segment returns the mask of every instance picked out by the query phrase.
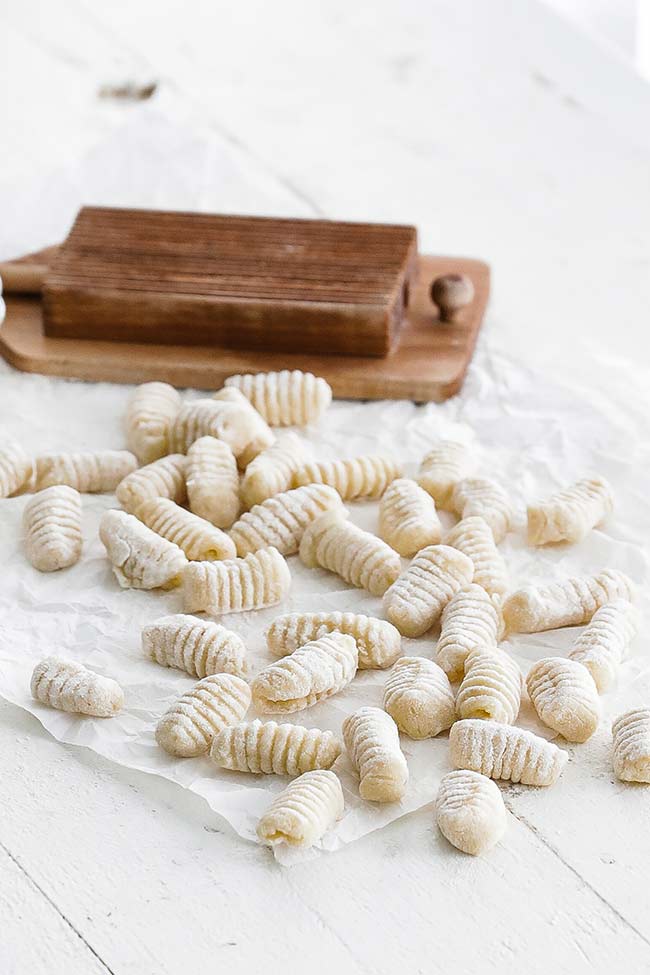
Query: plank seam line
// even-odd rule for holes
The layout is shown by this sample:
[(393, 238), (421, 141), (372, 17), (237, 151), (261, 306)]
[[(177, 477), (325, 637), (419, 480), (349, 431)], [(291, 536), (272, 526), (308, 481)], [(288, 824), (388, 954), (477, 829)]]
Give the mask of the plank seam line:
[(1, 840), (0, 847), (9, 858), (21, 872), (32, 886), (36, 889), (62, 920), (65, 924), (85, 946), (88, 950), (98, 961), (109, 975), (115, 975), (115, 973), (69, 919), (62, 912), (58, 906), (48, 894), (29, 873), (18, 859), (6, 846)]
[(531, 831), (536, 838), (577, 878), (586, 886), (605, 907), (609, 909), (620, 922), (634, 933), (650, 948), (650, 940), (640, 931), (585, 878), (571, 863), (566, 860), (555, 846), (543, 836), (539, 829), (524, 816), (514, 811), (510, 801), (503, 795), (505, 806), (515, 819)]

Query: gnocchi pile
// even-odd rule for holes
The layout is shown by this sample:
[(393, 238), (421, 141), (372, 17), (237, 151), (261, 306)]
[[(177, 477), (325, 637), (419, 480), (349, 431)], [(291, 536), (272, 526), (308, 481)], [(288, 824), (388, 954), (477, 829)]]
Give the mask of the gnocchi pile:
[[(131, 589), (179, 591), (178, 611), (143, 628), (141, 653), (154, 664), (183, 671), (199, 681), (160, 715), (153, 733), (157, 746), (178, 760), (206, 754), (219, 769), (293, 778), (258, 821), (260, 842), (305, 847), (318, 843), (344, 813), (344, 793), (334, 767), (344, 752), (358, 775), (358, 794), (369, 803), (399, 803), (409, 788), (409, 769), (399, 735), (420, 741), (448, 733), (451, 770), (440, 782), (435, 819), (446, 840), (465, 853), (479, 856), (497, 843), (508, 825), (503, 796), (493, 779), (546, 787), (555, 784), (569, 758), (566, 749), (516, 725), (525, 693), (541, 722), (568, 743), (585, 742), (601, 721), (600, 695), (612, 684), (638, 628), (633, 582), (623, 573), (605, 565), (591, 574), (511, 590), (500, 544), (517, 523), (517, 509), (503, 486), (481, 473), (475, 450), (446, 440), (433, 445), (411, 478), (390, 458), (372, 454), (344, 459), (313, 458), (297, 432), (275, 428), (316, 424), (332, 402), (329, 384), (309, 373), (288, 371), (231, 377), (214, 396), (184, 401), (175, 389), (159, 381), (137, 387), (125, 415), (126, 450), (31, 455), (17, 442), (0, 443), (0, 498), (29, 493), (24, 509), (24, 552), (38, 572), (62, 571), (82, 558), (82, 494), (113, 492), (119, 506), (104, 512), (98, 532), (118, 585)], [(265, 633), (273, 663), (252, 675), (245, 642), (220, 622), (222, 615), (279, 606), (291, 590), (290, 556), (316, 572), (324, 570), (382, 600), (384, 619), (348, 612), (279, 613)], [(604, 478), (592, 476), (529, 504), (527, 545), (576, 544), (613, 511), (612, 490)], [(109, 719), (124, 707), (124, 693), (115, 679), (57, 655), (37, 663), (30, 692), (40, 703), (72, 713)], [(339, 733), (281, 721), (345, 690), (360, 669), (387, 671), (382, 698), (345, 716)], [(650, 706), (623, 713), (613, 724), (612, 768), (622, 782), (650, 782)], [(582, 626), (567, 657), (550, 656), (535, 662), (525, 678), (502, 642), (509, 634)], [(376, 533), (363, 530), (351, 522), (346, 504), (363, 499), (380, 500)], [(401, 638), (429, 635), (439, 626), (440, 639), (431, 638), (431, 658), (405, 653)], [(456, 524), (445, 532), (439, 511), (456, 515)]]

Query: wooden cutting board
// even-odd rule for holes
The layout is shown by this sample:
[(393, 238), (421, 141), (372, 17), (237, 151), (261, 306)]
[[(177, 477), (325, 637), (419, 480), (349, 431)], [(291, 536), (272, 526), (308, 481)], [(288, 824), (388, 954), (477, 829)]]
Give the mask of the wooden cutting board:
[[(325, 377), (338, 398), (367, 399), (402, 399), (440, 402), (460, 391), (476, 342), (490, 293), (490, 268), (481, 261), (464, 258), (420, 256), (398, 347), (385, 358), (269, 352), (212, 347), (165, 345), (52, 337), (44, 335), (40, 286), (57, 249), (49, 249), (0, 266), (7, 312), (0, 330), (0, 353), (16, 368), (29, 372), (90, 380), (135, 383), (154, 380), (166, 381), (178, 387), (218, 388), (230, 374), (297, 368)], [(468, 274), (475, 287), (475, 298), (454, 323), (441, 324), (429, 296), (430, 283), (436, 276), (451, 273)]]

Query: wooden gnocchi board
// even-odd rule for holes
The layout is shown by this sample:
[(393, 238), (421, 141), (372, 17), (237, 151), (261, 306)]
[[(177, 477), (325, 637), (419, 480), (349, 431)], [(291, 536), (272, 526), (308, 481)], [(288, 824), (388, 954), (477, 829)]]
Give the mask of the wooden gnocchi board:
[[(145, 344), (51, 337), (44, 335), (40, 283), (55, 250), (51, 249), (0, 265), (7, 314), (0, 328), (0, 352), (8, 362), (22, 371), (88, 380), (130, 383), (161, 380), (178, 387), (217, 388), (233, 373), (289, 369), (302, 369), (324, 377), (329, 382), (336, 397), (356, 399), (401, 399), (442, 402), (460, 390), (476, 344), (490, 292), (490, 269), (484, 262), (466, 258), (419, 256), (416, 282), (412, 289), (398, 347), (385, 358), (287, 353), (208, 347)], [(440, 323), (429, 297), (430, 283), (436, 276), (449, 273), (467, 274), (475, 285), (475, 298), (458, 320), (449, 324)]]

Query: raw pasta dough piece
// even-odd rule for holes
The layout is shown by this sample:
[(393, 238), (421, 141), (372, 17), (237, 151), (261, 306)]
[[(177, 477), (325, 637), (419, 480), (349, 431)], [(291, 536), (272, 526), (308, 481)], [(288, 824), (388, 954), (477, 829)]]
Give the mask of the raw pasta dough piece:
[(159, 498), (167, 498), (182, 505), (187, 499), (185, 486), (186, 458), (181, 454), (171, 454), (155, 461), (126, 476), (119, 484), (115, 492), (117, 500), (123, 508), (131, 514), (135, 514), (140, 506), (147, 500)]
[(580, 541), (613, 510), (613, 498), (611, 488), (604, 478), (596, 477), (582, 479), (570, 487), (559, 492), (544, 501), (528, 506), (527, 510), (528, 544), (536, 546), (565, 541), (574, 543)]
[(345, 634), (334, 632), (307, 643), (293, 653), (270, 665), (261, 671), (252, 683), (253, 703), (259, 713), (288, 713), (302, 710), (339, 692), (351, 682), (356, 673), (358, 662), (358, 650), (354, 638)]
[(459, 718), (487, 719), (506, 724), (513, 724), (519, 713), (523, 680), (522, 674), (516, 661), (505, 652), (495, 648), (485, 649), (480, 647), (470, 652), (465, 661), (465, 671), (456, 700), (456, 710)]
[(122, 709), (124, 702), (123, 691), (117, 682), (87, 669), (83, 665), (55, 656), (50, 656), (37, 664), (32, 674), (31, 683), (31, 692), (34, 699), (59, 710), (99, 717), (110, 717), (116, 714)]
[(239, 477), (236, 460), (229, 446), (224, 442), (210, 436), (197, 438), (187, 451), (186, 476), (186, 484), (190, 510), (194, 513), (222, 529), (230, 528), (238, 516), (240, 509), (239, 486)]
[(489, 778), (477, 772), (466, 770), (456, 770), (445, 775), (441, 781), (436, 802), (436, 821), (441, 832), (453, 846), (465, 853), (476, 856), (488, 851), (500, 840), (506, 830), (507, 820), (505, 805), (498, 786)]
[(169, 431), (171, 423), (181, 407), (181, 397), (175, 388), (165, 382), (150, 382), (138, 386), (134, 392), (127, 407), (125, 423), (128, 448), (138, 457), (141, 463), (148, 464), (169, 453)]
[(433, 499), (414, 481), (404, 478), (398, 478), (391, 483), (382, 496), (379, 507), (379, 535), (402, 556), (410, 557), (426, 546), (439, 543), (441, 538), (441, 527)]
[(74, 489), (64, 485), (58, 485), (46, 489), (33, 496), (24, 508), (23, 521), (25, 536), (25, 549), (28, 560), (37, 569), (44, 572), (55, 571), (75, 564), (79, 559), (82, 551), (81, 500), (79, 493)]
[(445, 544), (456, 548), (470, 558), (474, 565), (474, 573), (473, 582), (484, 589), (489, 595), (501, 599), (508, 590), (508, 576), (505, 561), (496, 545), (492, 531), (486, 521), (477, 515), (460, 520), (450, 531), (445, 538)]
[(417, 479), (418, 484), (431, 495), (438, 507), (444, 510), (452, 510), (451, 503), (452, 492), (456, 484), (470, 474), (474, 466), (473, 452), (466, 446), (453, 441), (443, 440), (425, 455), (421, 463)]
[(272, 546), (285, 556), (297, 553), (302, 536), (309, 525), (327, 510), (343, 509), (339, 494), (332, 488), (321, 484), (313, 484), (284, 492), (268, 499), (247, 512), (233, 525), (230, 535), (236, 546), (238, 556), (243, 556), (264, 547)]
[(588, 670), (576, 661), (560, 657), (548, 657), (536, 662), (529, 671), (526, 682), (529, 696), (535, 710), (542, 722), (571, 742), (585, 742), (595, 731), (599, 722), (601, 711), (597, 688)]
[(343, 459), (331, 461), (309, 462), (301, 466), (294, 472), (292, 482), (295, 487), (315, 483), (323, 483), (335, 488), (343, 500), (374, 499), (381, 497), (388, 484), (401, 475), (400, 467), (394, 462), (381, 456), (368, 455), (349, 459)]
[(35, 458), (35, 477), (34, 490), (38, 491), (54, 485), (67, 485), (82, 493), (100, 493), (113, 492), (124, 478), (136, 469), (138, 465), (136, 457), (128, 451), (105, 450), (93, 452), (43, 454)]
[(180, 584), (183, 569), (187, 564), (187, 559), (180, 548), (152, 531), (134, 516), (123, 511), (112, 509), (104, 513), (100, 522), (99, 533), (119, 584), (125, 588), (151, 589), (156, 588), (170, 589)]
[(404, 572), (387, 591), (384, 597), (384, 610), (387, 617), (406, 637), (419, 637), (432, 627), (451, 598), (457, 591), (472, 582), (473, 565), (470, 559), (458, 550), (448, 546), (438, 545), (422, 549)]
[(248, 684), (239, 677), (228, 674), (218, 674), (204, 677), (193, 688), (182, 695), (161, 718), (156, 727), (155, 735), (157, 743), (169, 754), (179, 757), (191, 757), (207, 753), (216, 734), (225, 727), (234, 725), (241, 721), (250, 706), (251, 693)]
[(398, 554), (377, 537), (359, 528), (347, 520), (348, 514), (342, 507), (322, 514), (307, 528), (301, 540), (299, 551), (301, 561), (309, 568), (321, 567), (335, 573), (352, 585), (366, 590), (376, 596), (381, 596), (398, 577), (401, 567)]
[(198, 619), (192, 615), (176, 614), (163, 617), (144, 627), (142, 634), (142, 648), (145, 655), (160, 665), (177, 668), (200, 678), (220, 673), (226, 673), (244, 677), (247, 672), (246, 647), (238, 635), (213, 621)]
[(621, 781), (650, 783), (650, 709), (639, 708), (628, 711), (617, 718), (612, 726), (613, 744), (613, 766), (616, 775)]
[(476, 771), (495, 779), (503, 779), (528, 785), (549, 786), (557, 780), (568, 760), (568, 754), (556, 746), (531, 732), (505, 724), (477, 719), (464, 719), (453, 724), (449, 736), (451, 760), (456, 767)]
[(235, 387), (245, 395), (252, 405), (271, 426), (303, 426), (318, 421), (331, 403), (332, 393), (330, 386), (324, 379), (298, 370), (238, 375), (230, 376), (225, 383), (226, 387)]
[(470, 652), (477, 648), (486, 649), (495, 648), (502, 634), (502, 621), (498, 606), (479, 585), (471, 584), (458, 592), (452, 597), (442, 613), (440, 638), (436, 650), (436, 661), (452, 681), (461, 680), (464, 674), (465, 661)]
[(583, 631), (576, 639), (568, 657), (582, 664), (589, 670), (600, 693), (608, 689), (615, 679), (619, 666), (636, 634), (638, 627), (638, 613), (634, 606), (626, 599), (617, 599), (600, 607)]
[(192, 401), (182, 406), (170, 429), (170, 448), (184, 454), (196, 440), (206, 435), (215, 437), (227, 443), (238, 461), (245, 465), (263, 449), (271, 445), (274, 439), (272, 432), (263, 419), (250, 405), (244, 396), (206, 398)]
[(173, 501), (166, 498), (156, 498), (146, 501), (138, 507), (136, 514), (141, 521), (158, 534), (177, 545), (182, 549), (189, 560), (217, 560), (234, 558), (236, 554), (235, 545), (229, 536), (208, 521), (182, 508)]
[(392, 717), (400, 731), (414, 739), (432, 738), (451, 727), (455, 719), (454, 697), (447, 675), (433, 662), (423, 657), (402, 657), (397, 662), (387, 678), (384, 689), (383, 708)]
[(483, 478), (468, 478), (457, 483), (453, 490), (451, 503), (454, 511), (463, 519), (474, 516), (482, 517), (491, 529), (496, 543), (501, 542), (510, 529), (513, 518), (513, 510), (510, 500), (504, 490), (494, 481)]
[(292, 782), (273, 802), (258, 822), (257, 835), (261, 841), (272, 846), (283, 842), (294, 847), (307, 848), (312, 846), (342, 817), (344, 809), (344, 796), (339, 779), (332, 771), (318, 769), (304, 773)]
[(259, 453), (247, 466), (241, 485), (242, 496), (248, 508), (291, 488), (293, 473), (307, 460), (307, 451), (297, 436), (290, 431), (280, 435), (274, 444)]
[(534, 633), (545, 630), (586, 624), (590, 621), (598, 609), (607, 603), (619, 598), (632, 600), (635, 588), (631, 580), (619, 570), (606, 569), (596, 575), (590, 576), (571, 577), (539, 587), (529, 586), (518, 590), (509, 596), (503, 606), (503, 616), (508, 632)]
[(350, 759), (360, 775), (359, 793), (362, 798), (372, 801), (381, 802), (399, 801), (406, 792), (409, 775), (406, 760), (401, 750), (397, 725), (389, 714), (376, 707), (362, 707), (346, 718), (343, 724), (343, 737)]
[(0, 498), (5, 498), (11, 496), (27, 485), (32, 476), (33, 468), (33, 461), (20, 444), (14, 441), (2, 441), (0, 445)]
[(264, 722), (256, 720), (224, 729), (215, 736), (210, 752), (210, 757), (220, 768), (257, 774), (275, 774), (296, 776), (315, 769), (330, 769), (341, 753), (343, 744), (332, 732), (290, 724), (278, 724), (273, 721)]
[(285, 656), (310, 641), (337, 630), (355, 638), (358, 650), (359, 669), (387, 668), (391, 666), (401, 653), (401, 636), (396, 628), (389, 622), (360, 614), (336, 612), (324, 613), (286, 614), (275, 619), (266, 633), (267, 646), (271, 653), (277, 657)]
[(206, 612), (215, 615), (260, 609), (278, 604), (287, 594), (291, 584), (291, 575), (285, 558), (273, 547), (258, 550), (242, 559), (238, 558), (219, 562), (192, 562), (187, 565), (184, 575), (184, 608), (187, 613)]

